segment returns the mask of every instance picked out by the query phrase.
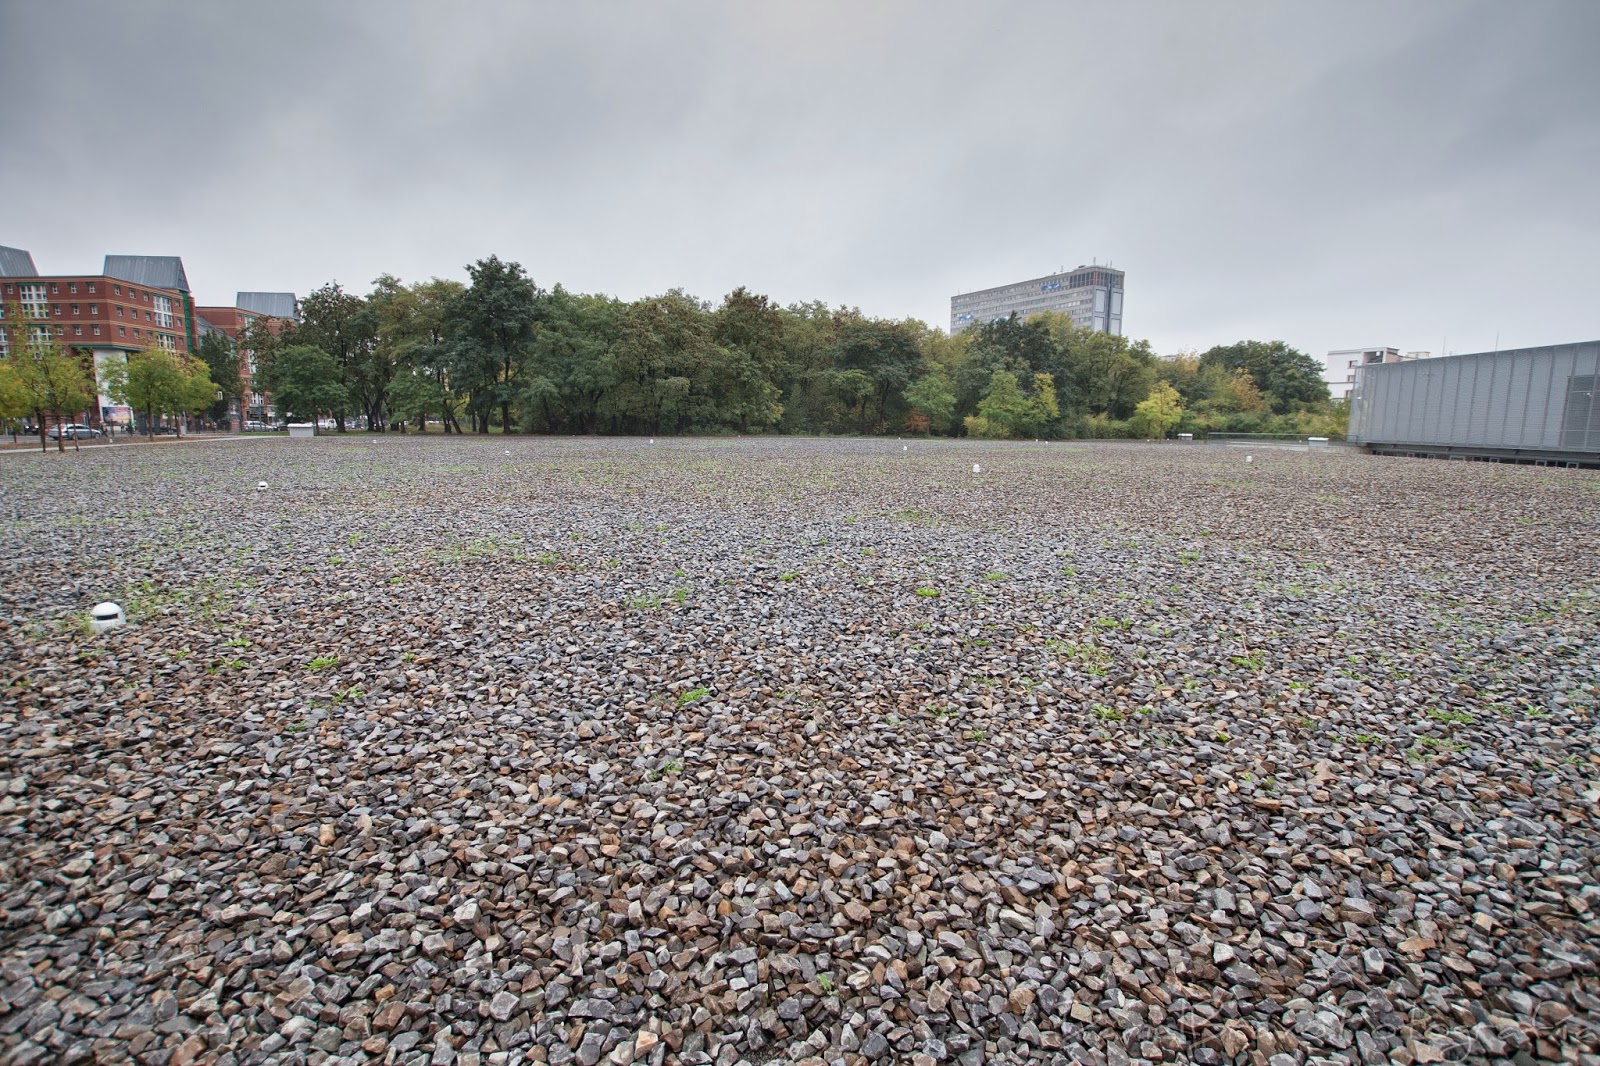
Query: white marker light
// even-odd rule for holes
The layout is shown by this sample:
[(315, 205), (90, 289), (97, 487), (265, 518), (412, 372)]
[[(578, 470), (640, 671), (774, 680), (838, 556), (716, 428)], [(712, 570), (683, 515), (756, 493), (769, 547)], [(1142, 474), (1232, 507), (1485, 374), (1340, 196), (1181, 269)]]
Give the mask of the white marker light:
[(975, 463), (973, 466), (973, 473), (978, 474), (982, 472), (980, 464)]
[(268, 486), (268, 482), (263, 480), (259, 481), (256, 487), (258, 491), (263, 491), (267, 490)]
[(101, 602), (92, 608), (90, 614), (90, 624), (92, 632), (98, 634), (123, 625), (125, 621), (125, 616), (123, 610), (118, 604), (111, 602)]

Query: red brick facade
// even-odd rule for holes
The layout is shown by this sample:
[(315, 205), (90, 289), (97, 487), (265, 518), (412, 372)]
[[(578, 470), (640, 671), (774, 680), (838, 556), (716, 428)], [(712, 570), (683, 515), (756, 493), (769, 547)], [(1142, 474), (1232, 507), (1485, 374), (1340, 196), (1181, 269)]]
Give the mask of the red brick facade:
[(242, 415), (245, 420), (258, 421), (270, 419), (274, 411), (270, 394), (256, 391), (255, 378), (258, 368), (255, 352), (240, 345), (249, 326), (257, 322), (264, 322), (271, 333), (277, 335), (283, 324), (283, 320), (236, 307), (205, 306), (195, 308), (196, 315), (218, 329), (233, 341), (237, 347), (239, 371), (244, 401)]
[(113, 277), (80, 275), (0, 279), (0, 301), (22, 304), (25, 313), (52, 327), (57, 340), (66, 347), (135, 350), (160, 346), (187, 354), (191, 328), (185, 294), (180, 291), (139, 286)]
[[(0, 301), (6, 306), (19, 306), (32, 325), (49, 329), (63, 349), (77, 352), (98, 381), (95, 352), (125, 352), (161, 347), (187, 354), (192, 330), (188, 297), (181, 291), (136, 284), (106, 275), (70, 275), (0, 278)], [(103, 428), (107, 420), (125, 422), (128, 412), (102, 394), (94, 407), (68, 416), (68, 420)]]

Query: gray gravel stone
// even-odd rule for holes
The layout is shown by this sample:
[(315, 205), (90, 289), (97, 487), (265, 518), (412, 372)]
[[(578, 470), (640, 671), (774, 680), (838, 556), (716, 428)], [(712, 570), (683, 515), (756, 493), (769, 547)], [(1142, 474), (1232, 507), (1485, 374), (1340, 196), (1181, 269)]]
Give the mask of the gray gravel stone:
[[(1468, 1042), (1485, 1058), (1582, 1061), (1599, 1053), (1600, 848), (1595, 595), (1577, 576), (1599, 571), (1593, 473), (1262, 451), (1246, 474), (1228, 449), (928, 442), (901, 452), (881, 441), (505, 439), (348, 439), (85, 451), (70, 464), (14, 456), (0, 474), (14, 508), (0, 538), (0, 1057), (10, 1061), (130, 1061), (488, 1063), (866, 1061), (1425, 1061)], [(130, 626), (91, 638), (72, 619), (107, 597), (133, 608)], [(261, 479), (275, 487), (232, 510), (218, 504)]]

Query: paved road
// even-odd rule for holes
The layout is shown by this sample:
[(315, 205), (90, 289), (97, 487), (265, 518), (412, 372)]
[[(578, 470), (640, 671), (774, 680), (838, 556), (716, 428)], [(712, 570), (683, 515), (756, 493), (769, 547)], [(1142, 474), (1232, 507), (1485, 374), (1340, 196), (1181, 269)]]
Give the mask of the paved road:
[[(235, 435), (207, 434), (186, 436), (179, 438), (165, 438), (152, 441), (141, 438), (134, 440), (122, 438), (115, 441), (77, 442), (77, 447), (85, 450), (93, 448), (116, 448), (146, 446), (168, 446), (178, 444), (191, 444), (274, 439), (273, 435), (263, 434)], [(12, 444), (8, 441), (0, 442), (0, 456), (34, 454), (42, 454), (37, 442)], [(52, 454), (56, 452), (56, 441), (49, 441), (47, 450)], [(72, 450), (75, 442), (67, 441), (66, 450)]]

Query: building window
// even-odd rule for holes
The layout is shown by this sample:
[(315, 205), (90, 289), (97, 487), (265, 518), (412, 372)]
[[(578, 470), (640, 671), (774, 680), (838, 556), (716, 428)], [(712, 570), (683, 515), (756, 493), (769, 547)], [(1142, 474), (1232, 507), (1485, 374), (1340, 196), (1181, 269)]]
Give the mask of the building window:
[(160, 347), (169, 350), (173, 350), (175, 346), (173, 337), (167, 334), (156, 334), (157, 342)]
[(135, 339), (140, 338), (140, 329), (136, 326), (133, 331), (133, 335)]
[(92, 334), (95, 336), (101, 336), (101, 328), (99, 324), (93, 324), (91, 328), (92, 328)]
[(59, 294), (59, 283), (50, 283), (50, 290), (52, 294)]
[(46, 298), (45, 287), (41, 284), (23, 283), (19, 285), (21, 310), (28, 317), (43, 317), (46, 312)]
[(30, 336), (31, 342), (35, 345), (47, 345), (51, 339), (51, 333), (48, 326), (33, 326), (30, 330)]
[(98, 314), (98, 304), (89, 304), (89, 315), (94, 316)]
[(54, 315), (58, 317), (62, 315), (62, 309), (60, 304), (53, 304), (52, 308)]
[(92, 294), (96, 292), (96, 283), (90, 280), (87, 284), (87, 291)]
[(126, 326), (118, 325), (119, 336), (126, 337)]
[(166, 328), (173, 328), (173, 317), (171, 311), (171, 300), (164, 296), (156, 296), (154, 300), (155, 312), (155, 323)]
[(71, 304), (71, 313), (76, 317), (80, 315), (80, 305), (76, 304)]
[(114, 294), (120, 297), (122, 294), (122, 289), (120, 285), (114, 285)]
[(77, 283), (73, 282), (69, 284), (69, 292), (72, 294), (76, 294), (78, 290)]
[(122, 317), (124, 314), (124, 309), (122, 305), (116, 305), (116, 312), (119, 317)]
[(78, 324), (74, 324), (74, 336), (82, 336), (82, 326)]

